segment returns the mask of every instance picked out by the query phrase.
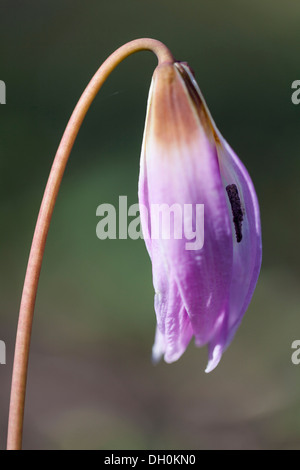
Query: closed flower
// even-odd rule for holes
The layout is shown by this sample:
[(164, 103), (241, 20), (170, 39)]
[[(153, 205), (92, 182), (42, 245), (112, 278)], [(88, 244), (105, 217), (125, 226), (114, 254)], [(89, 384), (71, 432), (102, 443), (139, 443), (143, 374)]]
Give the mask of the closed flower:
[[(217, 129), (191, 71), (186, 63), (162, 63), (155, 70), (150, 90), (141, 157), (139, 185), (139, 201), (141, 208), (141, 220), (145, 241), (152, 263), (153, 281), (155, 292), (155, 309), (157, 320), (156, 336), (153, 348), (153, 360), (157, 361), (163, 356), (166, 362), (174, 362), (182, 355), (193, 336), (197, 347), (208, 345), (208, 358), (207, 373), (215, 368), (233, 337), (251, 300), (259, 274), (261, 262), (261, 234), (259, 208), (255, 190), (247, 170)], [(169, 208), (168, 217), (156, 208)]]

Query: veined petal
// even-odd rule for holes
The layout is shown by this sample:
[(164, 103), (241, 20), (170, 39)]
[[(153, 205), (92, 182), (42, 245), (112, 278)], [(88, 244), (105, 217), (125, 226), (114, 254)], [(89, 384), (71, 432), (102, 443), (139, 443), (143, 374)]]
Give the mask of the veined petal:
[(171, 278), (168, 283), (168, 287), (163, 291), (155, 291), (155, 309), (157, 317), (157, 329), (155, 343), (153, 349), (153, 357), (154, 363), (158, 361), (163, 354), (167, 363), (173, 362), (179, 359), (186, 349), (193, 335), (193, 332), (190, 321), (181, 299), (175, 280)]

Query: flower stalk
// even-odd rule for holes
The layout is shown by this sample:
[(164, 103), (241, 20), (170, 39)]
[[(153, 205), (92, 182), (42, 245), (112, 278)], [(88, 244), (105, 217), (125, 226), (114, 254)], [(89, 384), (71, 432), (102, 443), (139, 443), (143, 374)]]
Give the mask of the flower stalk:
[(23, 424), (28, 364), (33, 316), (39, 279), (48, 232), (55, 204), (68, 159), (82, 123), (89, 108), (101, 87), (111, 73), (121, 61), (136, 52), (146, 50), (151, 51), (157, 56), (159, 64), (174, 62), (174, 58), (166, 46), (159, 41), (147, 38), (143, 38), (129, 42), (118, 49), (105, 60), (89, 83), (78, 102), (67, 125), (56, 154), (45, 190), (36, 225), (27, 267), (20, 307), (16, 339), (10, 401), (7, 444), (7, 450), (21, 450), (22, 444)]

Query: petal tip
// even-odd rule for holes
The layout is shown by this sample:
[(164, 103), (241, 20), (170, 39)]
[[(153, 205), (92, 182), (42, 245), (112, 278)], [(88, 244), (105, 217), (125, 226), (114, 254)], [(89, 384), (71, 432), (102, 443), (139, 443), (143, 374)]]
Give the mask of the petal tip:
[(153, 346), (152, 351), (152, 363), (153, 365), (157, 365), (160, 361), (163, 355), (163, 352), (160, 346), (156, 342)]
[(206, 368), (205, 371), (207, 374), (211, 372), (216, 368), (220, 361), (222, 356), (222, 349), (221, 345), (216, 345), (211, 354)]

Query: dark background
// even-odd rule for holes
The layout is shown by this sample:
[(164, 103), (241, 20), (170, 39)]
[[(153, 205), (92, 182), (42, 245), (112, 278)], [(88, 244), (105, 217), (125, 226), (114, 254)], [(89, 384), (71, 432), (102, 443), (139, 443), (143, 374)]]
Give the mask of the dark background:
[(152, 366), (150, 357), (155, 328), (151, 267), (143, 240), (99, 241), (96, 236), (96, 207), (103, 202), (117, 204), (119, 195), (128, 195), (129, 204), (136, 203), (139, 158), (149, 85), (156, 62), (155, 56), (145, 51), (130, 57), (116, 69), (100, 92), (87, 116), (69, 161), (55, 210), (47, 244), (35, 312), (25, 414), (24, 449), (300, 449), (300, 367), (291, 363), (292, 341), (300, 338), (299, 247), (300, 226), (299, 221), (299, 123), (300, 107), (291, 103), (291, 83), (299, 78), (300, 3), (293, 1), (190, 0), (30, 1), (0, 0), (0, 79), (6, 82), (8, 103), (0, 107), (0, 337), (7, 345), (7, 365), (0, 365), (0, 447), (5, 448), (11, 374), (18, 312), (27, 259), (39, 206), (55, 152), (69, 117), (80, 95), (93, 74), (110, 53), (125, 42), (140, 37), (151, 37), (164, 41), (178, 60), (189, 61), (218, 127), (246, 165), (254, 181), (260, 202), (263, 232), (263, 266), (253, 301), (233, 342), (215, 372), (205, 375), (207, 352), (192, 345), (177, 363)]

